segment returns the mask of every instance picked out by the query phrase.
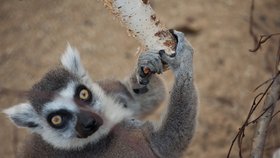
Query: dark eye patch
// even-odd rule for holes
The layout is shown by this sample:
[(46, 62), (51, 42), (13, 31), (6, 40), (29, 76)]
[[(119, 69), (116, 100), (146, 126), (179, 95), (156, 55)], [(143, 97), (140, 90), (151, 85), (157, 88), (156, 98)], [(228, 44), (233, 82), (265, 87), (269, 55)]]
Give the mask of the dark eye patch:
[(90, 90), (85, 86), (83, 85), (78, 85), (76, 89), (74, 98), (82, 101), (88, 103), (92, 102), (92, 94)]
[[(47, 120), (50, 126), (57, 129), (61, 129), (65, 127), (69, 121), (70, 120), (74, 117), (72, 115), (69, 111), (65, 110), (59, 110), (51, 113), (47, 116)], [(57, 124), (54, 124), (52, 121), (53, 117), (57, 117), (55, 116), (60, 116), (61, 120), (61, 123)]]

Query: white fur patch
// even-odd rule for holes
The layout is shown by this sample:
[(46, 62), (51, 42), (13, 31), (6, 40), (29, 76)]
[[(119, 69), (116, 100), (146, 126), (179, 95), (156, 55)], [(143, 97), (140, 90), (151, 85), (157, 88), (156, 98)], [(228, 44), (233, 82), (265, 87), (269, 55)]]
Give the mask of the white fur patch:
[(47, 111), (56, 111), (61, 109), (65, 109), (70, 111), (73, 112), (77, 112), (78, 110), (77, 106), (76, 106), (74, 101), (73, 98), (75, 91), (75, 84), (74, 82), (70, 82), (66, 87), (59, 92), (59, 96), (55, 97), (53, 101), (48, 103), (44, 106), (43, 113), (47, 113)]
[(280, 148), (278, 148), (275, 152), (274, 150), (273, 157), (274, 158), (280, 158)]
[(64, 54), (63, 54), (61, 58), (61, 62), (65, 69), (79, 77), (80, 77), (81, 81), (82, 81), (87, 85), (92, 83), (92, 81), (90, 77), (84, 68), (80, 60), (80, 56), (78, 50), (75, 48), (71, 47), (71, 46), (68, 42), (67, 48)]
[(25, 124), (27, 124), (31, 122), (35, 123), (39, 123), (38, 120), (38, 116), (34, 109), (33, 108), (30, 104), (31, 103), (22, 103), (17, 105), (16, 105), (2, 111), (10, 118), (10, 120), (14, 123), (19, 127), (26, 127)]
[(97, 93), (99, 100), (103, 103), (99, 103), (101, 104), (99, 108), (98, 106), (98, 110), (94, 106), (94, 110), (100, 111), (100, 112), (107, 120), (107, 126), (111, 128), (111, 127), (117, 123), (121, 122), (124, 118), (128, 118), (128, 117), (132, 116), (132, 111), (131, 111), (127, 109), (123, 108), (123, 106), (117, 102), (112, 98), (106, 95), (100, 86), (94, 83), (92, 85), (92, 92), (93, 90), (96, 95)]
[(28, 103), (23, 103), (16, 105), (2, 111), (7, 115), (9, 116), (13, 116), (17, 114), (26, 113), (30, 111), (30, 110), (33, 111), (33, 110), (32, 106)]
[(68, 70), (73, 73), (81, 77), (85, 76), (86, 74), (85, 70), (82, 64), (81, 65), (80, 56), (78, 50), (76, 48), (70, 47), (72, 46), (68, 43), (65, 53), (62, 55), (61, 60), (62, 65)]

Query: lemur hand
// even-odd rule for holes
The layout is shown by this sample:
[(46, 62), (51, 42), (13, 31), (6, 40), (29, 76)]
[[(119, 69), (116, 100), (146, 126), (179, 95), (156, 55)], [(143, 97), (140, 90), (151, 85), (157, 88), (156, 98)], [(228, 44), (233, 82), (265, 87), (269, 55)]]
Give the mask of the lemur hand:
[(148, 52), (141, 53), (138, 59), (137, 72), (136, 76), (139, 83), (143, 85), (147, 85), (149, 82), (151, 75), (155, 74), (155, 73), (159, 74), (162, 73), (163, 69), (163, 67), (162, 63), (161, 58), (158, 52), (152, 52), (148, 51)]
[(193, 49), (189, 42), (187, 41), (186, 40), (183, 33), (181, 32), (175, 31), (170, 32), (177, 38), (177, 43), (176, 50), (174, 55), (169, 55), (162, 51), (159, 52), (162, 61), (168, 64), (168, 65), (175, 73), (179, 71), (181, 72), (185, 72), (192, 73), (192, 65)]

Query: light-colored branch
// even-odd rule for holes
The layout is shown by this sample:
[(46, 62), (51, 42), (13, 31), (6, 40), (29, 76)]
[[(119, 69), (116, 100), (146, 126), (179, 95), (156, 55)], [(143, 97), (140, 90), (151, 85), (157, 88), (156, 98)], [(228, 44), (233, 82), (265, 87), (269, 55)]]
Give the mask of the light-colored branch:
[(272, 85), (271, 89), (268, 93), (264, 102), (264, 105), (263, 110), (267, 111), (260, 117), (260, 118), (257, 125), (257, 129), (254, 137), (253, 140), (251, 155), (251, 158), (262, 158), (265, 145), (266, 137), (267, 137), (268, 127), (272, 118), (275, 107), (277, 102), (279, 98), (280, 90), (280, 75), (278, 75), (275, 79), (273, 84)]
[(166, 27), (161, 24), (154, 11), (151, 7), (148, 0), (102, 0), (104, 4), (113, 14), (115, 16), (122, 22), (128, 30), (129, 34), (136, 38), (142, 45), (142, 50), (158, 51), (164, 49), (167, 54), (173, 54), (176, 46), (176, 41), (172, 34), (168, 30)]

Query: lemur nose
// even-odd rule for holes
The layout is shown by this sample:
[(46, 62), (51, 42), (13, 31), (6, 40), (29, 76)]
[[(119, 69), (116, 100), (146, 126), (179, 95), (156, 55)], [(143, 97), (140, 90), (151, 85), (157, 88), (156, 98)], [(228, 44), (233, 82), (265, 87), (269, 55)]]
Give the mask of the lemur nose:
[(87, 121), (82, 123), (82, 125), (85, 131), (90, 131), (94, 129), (97, 125), (97, 121), (96, 123), (95, 119), (88, 119)]
[(91, 135), (99, 129), (99, 128), (103, 123), (103, 121), (101, 117), (97, 114), (91, 111), (85, 110), (81, 110), (79, 114), (78, 112), (77, 119), (76, 127), (75, 128), (77, 133), (77, 137), (81, 138), (85, 138)]

